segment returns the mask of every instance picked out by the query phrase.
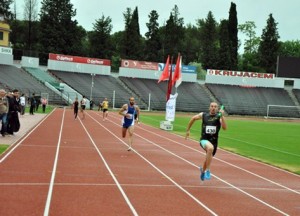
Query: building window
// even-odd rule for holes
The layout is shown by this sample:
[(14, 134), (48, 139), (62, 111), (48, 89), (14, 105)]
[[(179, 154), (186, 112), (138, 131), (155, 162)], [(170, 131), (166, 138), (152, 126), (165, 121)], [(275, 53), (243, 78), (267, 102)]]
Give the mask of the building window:
[(3, 32), (0, 32), (0, 40), (3, 40), (4, 38), (4, 37), (3, 34), (4, 36)]

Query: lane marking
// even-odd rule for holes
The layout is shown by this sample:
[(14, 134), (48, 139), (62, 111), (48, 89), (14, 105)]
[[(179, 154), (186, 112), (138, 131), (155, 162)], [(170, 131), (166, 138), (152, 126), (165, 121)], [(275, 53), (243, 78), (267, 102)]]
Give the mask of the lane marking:
[(34, 128), (29, 131), (30, 132), (25, 135), (27, 136), (24, 136), (21, 140), (16, 143), (16, 145), (12, 144), (13, 147), (11, 149), (9, 146), (9, 150), (3, 153), (4, 154), (6, 155), (2, 158), (1, 157), (0, 163), (2, 163), (6, 158), (12, 154), (17, 147), (21, 145), (24, 140), (28, 138), (27, 137), (31, 135), (43, 122), (56, 110), (56, 109), (57, 108), (53, 109), (51, 113), (50, 113), (37, 124)]
[[(298, 194), (300, 194), (300, 192), (285, 186), (279, 183), (273, 181), (262, 176), (252, 172), (243, 168), (228, 162), (218, 158), (214, 158), (214, 159), (231, 166), (243, 171), (249, 174), (253, 175), (266, 181), (273, 184), (283, 188), (291, 192)], [(181, 146), (189, 149), (200, 153), (203, 155), (206, 155), (202, 151), (194, 149), (195, 148), (190, 147), (178, 142), (156, 133), (152, 131), (147, 130), (143, 128), (141, 128), (139, 129), (146, 131), (148, 134), (149, 132), (161, 138), (167, 139), (167, 140), (177, 144)], [(198, 145), (198, 142), (194, 140), (190, 139), (188, 140), (190, 140), (197, 143)], [(183, 139), (184, 139), (183, 137), (179, 136), (180, 137)], [(270, 166), (270, 167), (274, 168), (271, 166)], [(176, 135), (178, 134), (173, 134)], [(231, 153), (230, 151), (229, 153)], [(245, 158), (244, 156), (243, 158)]]
[(50, 207), (52, 195), (54, 183), (57, 166), (57, 164), (59, 153), (61, 141), (62, 134), (64, 122), (65, 114), (65, 109), (64, 107), (63, 113), (59, 135), (59, 137), (58, 139), (56, 153), (54, 162), (53, 167), (50, 183), (49, 187), (48, 192), (46, 203), (44, 211), (44, 216), (48, 216), (49, 214)]
[[(90, 134), (87, 130), (85, 126), (84, 125), (80, 119), (80, 122), (86, 133), (94, 146), (94, 147), (96, 150), (110, 174), (117, 186), (122, 195), (126, 202), (133, 214), (133, 215), (138, 216), (138, 214), (135, 209), (134, 207), (127, 196), (122, 187), (118, 181), (115, 175), (110, 168), (108, 164), (100, 151), (94, 141)], [(90, 116), (87, 112), (86, 115)]]
[[(246, 195), (265, 205), (274, 210), (284, 215), (288, 215), (288, 214), (262, 200), (245, 191), (222, 179), (214, 175), (211, 176), (213, 176), (220, 181), (228, 185)], [(191, 162), (168, 150), (153, 142), (137, 134), (137, 132), (135, 132), (135, 135), (147, 141), (153, 145), (156, 146), (161, 149), (176, 157), (193, 166), (198, 168), (198, 166)], [(186, 147), (186, 146), (179, 143), (175, 141), (165, 137), (159, 135), (159, 136), (164, 138), (170, 141), (174, 142), (183, 146)], [(140, 128), (140, 129), (145, 130), (148, 134), (150, 131)], [(117, 125), (116, 123), (110, 120), (113, 124)], [(154, 132), (150, 132), (153, 134), (158, 135)], [(198, 151), (194, 149), (189, 147), (189, 148), (194, 150), (196, 151)], [(299, 192), (295, 191), (293, 191), (297, 193)]]
[[(178, 188), (191, 198), (197, 203), (213, 215), (217, 216), (217, 215), (214, 211), (209, 208), (203, 203), (186, 190), (176, 182), (167, 175), (152, 163), (142, 155), (134, 149), (130, 150), (133, 152), (134, 152), (151, 166), (167, 179), (170, 181)], [(125, 142), (116, 135), (110, 130), (103, 125), (97, 120), (89, 114), (87, 115), (91, 118), (102, 127), (117, 139), (126, 146), (127, 146), (127, 143)], [(111, 121), (112, 120), (107, 120), (109, 121), (116, 125), (122, 126), (121, 125)]]

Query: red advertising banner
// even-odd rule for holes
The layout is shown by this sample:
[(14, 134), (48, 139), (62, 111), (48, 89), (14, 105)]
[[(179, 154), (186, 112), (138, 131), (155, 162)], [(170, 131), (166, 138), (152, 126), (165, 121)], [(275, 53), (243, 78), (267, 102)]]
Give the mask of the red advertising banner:
[(207, 74), (211, 75), (226, 76), (238, 77), (255, 78), (269, 79), (273, 79), (275, 78), (275, 74), (265, 73), (250, 72), (232, 71), (220, 70), (208, 69), (207, 72)]
[(121, 63), (121, 67), (134, 68), (138, 69), (151, 70), (158, 70), (158, 63), (152, 62), (140, 61), (130, 60), (126, 60), (122, 59)]
[(73, 56), (57, 54), (49, 53), (49, 59), (59, 61), (72, 62), (77, 63), (90, 64), (99, 65), (103, 65), (110, 66), (111, 65), (111, 61), (110, 60), (102, 59), (91, 58), (83, 57)]

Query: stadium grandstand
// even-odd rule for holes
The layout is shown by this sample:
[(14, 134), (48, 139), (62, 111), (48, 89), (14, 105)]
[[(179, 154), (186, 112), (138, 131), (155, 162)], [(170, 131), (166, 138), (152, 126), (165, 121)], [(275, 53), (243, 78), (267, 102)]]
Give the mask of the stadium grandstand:
[[(144, 110), (153, 110), (164, 111), (166, 107), (166, 101), (167, 81), (157, 82), (164, 68), (164, 64), (160, 63), (126, 60), (122, 60), (118, 75), (111, 73), (110, 60), (96, 59), (56, 54), (49, 54), (48, 65), (42, 69), (39, 65), (39, 59), (31, 57), (22, 57), (21, 64), (15, 65), (7, 57), (0, 60), (0, 87), (9, 90), (16, 88), (28, 96), (34, 93), (40, 95), (44, 93), (49, 94), (49, 103), (63, 105), (71, 104), (75, 97), (79, 98), (83, 95), (94, 101), (97, 106), (106, 96), (111, 102), (111, 108), (120, 108), (122, 104), (127, 103), (130, 96), (134, 96), (139, 106)], [(189, 112), (199, 112), (207, 110), (211, 101), (215, 101), (225, 106), (225, 111), (230, 115), (270, 116), (300, 118), (299, 104), (300, 98), (300, 79), (292, 78), (277, 77), (273, 74), (266, 74), (251, 72), (212, 70), (207, 70), (205, 81), (200, 83), (197, 79), (195, 68), (182, 65), (182, 82), (177, 88), (173, 87), (172, 94), (178, 93), (176, 101), (176, 111)], [(288, 89), (285, 83), (287, 79), (294, 81)]]

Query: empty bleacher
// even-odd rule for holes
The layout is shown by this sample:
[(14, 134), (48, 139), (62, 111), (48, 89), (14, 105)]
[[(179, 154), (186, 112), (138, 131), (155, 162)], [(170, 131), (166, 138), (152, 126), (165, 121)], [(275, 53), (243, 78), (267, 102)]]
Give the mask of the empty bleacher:
[[(140, 79), (124, 77), (118, 77), (122, 82), (138, 95), (146, 102), (147, 102), (149, 98), (149, 94), (151, 94), (151, 110), (165, 110), (166, 100), (167, 82), (163, 82), (157, 83), (157, 80), (145, 79)], [(177, 90), (178, 96), (176, 102), (176, 110), (180, 111), (191, 112), (198, 112), (207, 110), (209, 106), (210, 101), (210, 97), (206, 92), (203, 86), (202, 86), (197, 83), (182, 82), (180, 86), (179, 86)], [(172, 91), (172, 95), (176, 92), (175, 86)]]
[[(226, 110), (228, 114), (233, 115), (244, 115), (267, 116), (267, 106), (270, 105), (295, 106), (287, 91), (283, 89), (277, 88), (269, 88), (259, 87), (249, 88), (238, 86), (229, 85), (213, 84), (206, 84), (206, 85), (218, 100), (224, 105)], [(278, 116), (286, 116), (286, 117), (298, 115), (297, 113), (289, 112), (284, 111), (287, 113), (278, 113)]]
[(28, 97), (29, 97), (34, 93), (37, 95), (42, 95), (40, 94), (46, 93), (49, 95), (48, 99), (49, 103), (56, 104), (66, 104), (66, 102), (60, 96), (56, 94), (39, 81), (34, 77), (29, 74), (25, 71), (21, 69), (14, 66), (8, 65), (0, 65), (0, 72), (1, 82), (5, 87), (8, 90), (18, 89), (19, 91), (23, 93)]
[(106, 97), (111, 102), (109, 106), (112, 106), (113, 97), (115, 97), (115, 107), (121, 107), (123, 104), (128, 103), (128, 100), (131, 94), (117, 79), (112, 76), (106, 75), (97, 75), (93, 77), (94, 86), (92, 90), (92, 77), (89, 73), (78, 73), (59, 71), (49, 71), (59, 79), (64, 82), (77, 91), (83, 95), (85, 95), (89, 100), (91, 95), (91, 90), (92, 92), (92, 98), (96, 105)]

